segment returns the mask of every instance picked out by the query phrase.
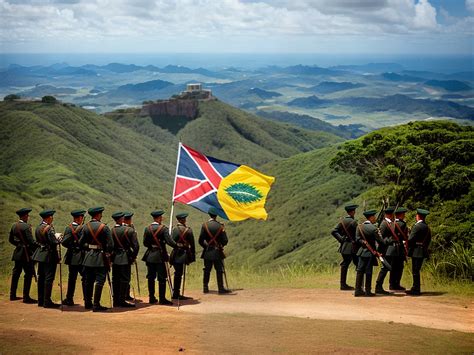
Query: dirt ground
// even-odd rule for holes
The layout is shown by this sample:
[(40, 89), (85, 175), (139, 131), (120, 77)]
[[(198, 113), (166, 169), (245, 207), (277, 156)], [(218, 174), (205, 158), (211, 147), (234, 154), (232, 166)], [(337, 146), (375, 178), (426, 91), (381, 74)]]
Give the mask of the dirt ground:
[(188, 295), (195, 299), (181, 303), (181, 308), (153, 305), (141, 301), (134, 310), (119, 309), (104, 313), (92, 313), (81, 306), (65, 307), (63, 312), (24, 304), (20, 301), (0, 301), (0, 354), (33, 352), (42, 353), (222, 353), (324, 353), (328, 352), (345, 353), (472, 353), (474, 349), (474, 299), (453, 299), (444, 295), (432, 293), (418, 298), (398, 295), (370, 298), (354, 298), (350, 292), (316, 289), (254, 289), (236, 291), (230, 295), (220, 296), (214, 293), (204, 295), (197, 291), (190, 291)]

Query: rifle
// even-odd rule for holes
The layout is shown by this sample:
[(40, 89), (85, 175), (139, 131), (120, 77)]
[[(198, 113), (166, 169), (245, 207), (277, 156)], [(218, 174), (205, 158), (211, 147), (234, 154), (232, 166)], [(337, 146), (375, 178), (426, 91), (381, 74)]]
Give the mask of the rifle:
[(227, 279), (227, 276), (225, 268), (224, 261), (225, 260), (221, 259), (222, 268), (225, 282), (226, 286), (227, 289), (230, 290)]
[(107, 282), (109, 286), (110, 303), (111, 309), (113, 306), (113, 299), (114, 295), (113, 294), (113, 290), (110, 275), (110, 271), (108, 267), (106, 271), (106, 276)]
[(376, 224), (379, 228), (382, 221), (383, 221), (384, 215), (384, 211), (388, 206), (389, 200), (385, 196), (383, 197), (382, 198), (382, 205), (381, 209), (377, 215)]
[(139, 278), (138, 265), (135, 259), (134, 261), (136, 274), (137, 284), (137, 288), (139, 297), (141, 297), (140, 284)]
[(364, 241), (367, 248), (377, 259), (381, 261), (386, 268), (390, 271), (392, 270), (392, 267), (391, 266), (380, 253), (374, 250), (365, 237), (365, 235), (362, 230), (362, 229), (359, 224), (358, 228)]
[(166, 269), (167, 275), (168, 285), (170, 289), (170, 294), (173, 295), (173, 286), (172, 284), (170, 271), (168, 262), (166, 261), (164, 261), (164, 264)]
[(60, 305), (61, 313), (63, 310), (63, 296), (62, 277), (62, 256), (61, 247), (61, 243), (58, 244), (59, 256), (59, 278), (60, 296), (61, 301)]
[(16, 226), (16, 230), (21, 242), (25, 253), (26, 259), (28, 263), (32, 262), (32, 273), (36, 283), (38, 282), (37, 275), (34, 262), (31, 259), (29, 252), (22, 234), (19, 228), (19, 223), (17, 223)]

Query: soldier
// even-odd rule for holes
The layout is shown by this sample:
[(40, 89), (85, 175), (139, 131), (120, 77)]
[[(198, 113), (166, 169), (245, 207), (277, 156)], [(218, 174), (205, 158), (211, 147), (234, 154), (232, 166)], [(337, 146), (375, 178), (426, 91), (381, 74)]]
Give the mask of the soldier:
[(114, 244), (112, 275), (112, 279), (114, 299), (113, 302), (114, 307), (123, 307), (128, 308), (136, 306), (126, 302), (126, 294), (130, 283), (131, 271), (131, 260), (136, 259), (137, 246), (132, 244), (128, 233), (135, 232), (124, 223), (124, 212), (115, 212), (112, 216), (116, 224), (112, 229), (112, 233)]
[(9, 236), (9, 242), (15, 246), (15, 249), (12, 256), (12, 261), (14, 261), (14, 266), (12, 272), (12, 276), (10, 292), (10, 300), (13, 301), (21, 299), (15, 295), (22, 270), (24, 271), (23, 298), (23, 303), (33, 304), (38, 302), (29, 296), (32, 279), (35, 274), (34, 263), (31, 256), (36, 248), (36, 244), (32, 235), (31, 225), (27, 224), (29, 217), (29, 213), (33, 209), (27, 208), (21, 208), (15, 212), (19, 217), (19, 221), (12, 225)]
[(356, 209), (359, 205), (351, 204), (344, 207), (348, 215), (339, 221), (331, 234), (337, 239), (340, 244), (339, 251), (341, 254), (343, 259), (340, 264), (341, 268), (340, 273), (340, 290), (354, 290), (354, 288), (346, 284), (348, 268), (352, 261), (357, 268), (358, 261), (357, 252), (359, 247), (355, 241), (355, 237), (357, 226), (357, 222), (354, 218)]
[(210, 278), (210, 273), (213, 266), (215, 267), (219, 294), (226, 294), (232, 292), (224, 287), (223, 274), (225, 272), (223, 262), (225, 255), (222, 248), (229, 242), (225, 230), (224, 225), (216, 220), (218, 212), (216, 208), (212, 207), (208, 209), (208, 213), (211, 218), (202, 225), (201, 232), (199, 238), (199, 244), (203, 247), (203, 251), (201, 257), (204, 261), (203, 289), (203, 293), (208, 293), (209, 291), (208, 285)]
[(180, 213), (176, 215), (178, 223), (173, 229), (172, 234), (172, 239), (177, 243), (177, 247), (172, 250), (170, 261), (175, 270), (174, 279), (174, 290), (172, 299), (177, 299), (186, 300), (192, 298), (187, 297), (182, 294), (180, 295), (183, 272), (185, 266), (195, 261), (195, 243), (192, 229), (186, 225), (186, 219), (189, 213)]
[[(374, 210), (363, 211), (364, 216), (368, 219), (358, 226), (356, 233), (356, 241), (361, 247), (357, 254), (359, 258), (357, 270), (355, 292), (354, 297), (365, 296), (369, 297), (376, 295), (371, 292), (372, 276), (373, 266), (378, 264), (376, 257), (376, 240), (379, 244), (383, 244), (383, 241), (381, 237), (380, 232), (374, 224), (376, 221), (376, 211)], [(362, 288), (364, 273), (366, 277), (365, 282), (365, 294)]]
[(87, 250), (84, 257), (85, 291), (85, 309), (92, 309), (95, 313), (109, 310), (100, 304), (101, 296), (104, 284), (106, 280), (110, 267), (110, 254), (113, 250), (114, 244), (109, 227), (104, 223), (101, 222), (102, 214), (104, 207), (89, 208), (88, 212), (92, 218), (83, 228), (82, 235), (79, 241), (80, 246)]
[[(124, 214), (124, 222), (123, 222), (125, 226), (129, 227), (127, 234), (128, 237), (132, 246), (132, 253), (129, 254), (131, 264), (137, 264), (136, 263), (136, 258), (138, 254), (139, 250), (139, 245), (135, 228), (132, 219), (134, 213), (126, 211)], [(125, 301), (134, 301), (134, 298), (130, 294), (130, 284), (129, 282), (125, 295)], [(130, 266), (130, 278), (131, 276), (131, 265)]]
[[(379, 226), (382, 237), (384, 244), (379, 244), (378, 251), (382, 256), (385, 256), (387, 252), (387, 246), (394, 237), (394, 227), (393, 227), (395, 207), (391, 206), (385, 209), (384, 214), (384, 218)], [(376, 284), (375, 293), (378, 294), (388, 295), (390, 293), (383, 289), (383, 283), (386, 276), (389, 270), (387, 268), (384, 264), (382, 264), (377, 278)], [(386, 259), (390, 262), (390, 257)], [(390, 249), (394, 250), (395, 248)]]
[(36, 240), (39, 245), (32, 257), (33, 260), (38, 262), (38, 281), (37, 285), (38, 289), (38, 306), (46, 308), (56, 308), (60, 307), (60, 304), (53, 303), (51, 299), (52, 289), (58, 262), (60, 261), (57, 248), (60, 241), (56, 238), (54, 228), (52, 224), (54, 218), (53, 216), (56, 211), (52, 209), (48, 209), (41, 212), (42, 221), (36, 229), (35, 234)]
[(395, 212), (395, 222), (394, 227), (395, 231), (398, 241), (395, 241), (397, 246), (393, 248), (393, 254), (391, 250), (390, 251), (391, 246), (388, 247), (387, 254), (387, 259), (393, 255), (393, 260), (392, 261), (388, 260), (392, 267), (392, 270), (390, 274), (390, 289), (398, 291), (405, 291), (406, 289), (400, 284), (403, 272), (404, 267), (404, 263), (407, 259), (407, 254), (408, 228), (406, 223), (404, 220), (407, 209), (403, 207), (398, 207)]
[(63, 305), (74, 306), (75, 304), (73, 299), (75, 291), (77, 277), (80, 273), (82, 286), (83, 298), (85, 301), (85, 282), (83, 272), (83, 268), (84, 250), (80, 247), (79, 242), (82, 235), (84, 216), (86, 212), (85, 210), (75, 210), (70, 213), (74, 220), (65, 229), (62, 245), (67, 248), (67, 251), (64, 258), (65, 262), (69, 269), (68, 278), (68, 284), (66, 297), (62, 302)]
[(427, 210), (419, 208), (416, 215), (416, 222), (411, 231), (408, 240), (408, 248), (409, 246), (408, 254), (412, 259), (412, 263), (413, 285), (411, 289), (406, 291), (406, 294), (416, 296), (421, 295), (420, 272), (424, 258), (428, 258), (429, 255), (428, 248), (431, 241), (431, 230), (425, 221), (426, 217), (429, 213)]
[(151, 212), (154, 222), (144, 229), (144, 246), (148, 248), (143, 257), (142, 260), (146, 262), (147, 270), (147, 275), (149, 295), (149, 304), (156, 304), (158, 301), (155, 297), (155, 280), (158, 279), (159, 290), (159, 305), (172, 305), (173, 303), (166, 299), (166, 284), (169, 272), (167, 263), (169, 258), (166, 248), (166, 244), (167, 244), (174, 248), (178, 246), (176, 244), (170, 237), (168, 227), (163, 224), (162, 223), (164, 211), (160, 210)]

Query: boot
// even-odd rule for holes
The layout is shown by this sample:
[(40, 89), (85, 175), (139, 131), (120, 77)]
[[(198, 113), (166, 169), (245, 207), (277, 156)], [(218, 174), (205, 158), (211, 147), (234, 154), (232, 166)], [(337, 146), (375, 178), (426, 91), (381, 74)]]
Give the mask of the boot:
[[(19, 277), (17, 277), (14, 275), (12, 275), (11, 285), (10, 290), (10, 301), (20, 300), (21, 298), (16, 296), (16, 293), (18, 285)], [(30, 283), (31, 285), (31, 281), (30, 279)], [(25, 281), (26, 283), (26, 280)]]
[(93, 305), (92, 301), (94, 284), (93, 283), (85, 282), (84, 283), (84, 301), (85, 309), (93, 309)]
[(210, 276), (210, 272), (207, 272), (206, 269), (203, 269), (204, 273), (203, 274), (203, 293), (209, 293), (208, 282), (209, 284)]
[(167, 300), (165, 296), (166, 294), (166, 281), (159, 281), (159, 304), (162, 305), (173, 305), (173, 303), (171, 301)]
[(223, 277), (223, 273), (221, 272), (217, 272), (219, 273), (216, 273), (218, 288), (218, 294), (227, 294), (232, 292), (232, 291), (225, 288), (224, 286)]
[(130, 294), (130, 283), (127, 283), (127, 289), (125, 295), (125, 301), (135, 301), (135, 300)]
[(24, 281), (23, 292), (23, 303), (32, 304), (36, 304), (37, 302), (37, 300), (33, 299), (29, 296), (31, 285), (32, 280), (31, 277), (25, 277)]
[(62, 302), (63, 305), (72, 306), (74, 306), (75, 305), (73, 299), (73, 298), (75, 291), (75, 280), (69, 280), (68, 278), (68, 283), (66, 297)]
[(357, 297), (364, 296), (365, 294), (363, 288), (362, 290), (362, 286), (364, 275), (364, 273), (358, 271), (356, 275), (356, 282), (354, 296)]
[(174, 281), (174, 288), (173, 292), (172, 299), (182, 299), (184, 298), (180, 297), (181, 283), (181, 276), (176, 275), (176, 273), (175, 272)]
[(120, 307), (127, 308), (133, 308), (136, 306), (133, 304), (128, 303), (124, 300), (126, 299), (126, 294), (128, 290), (128, 285), (130, 285), (126, 282), (122, 282), (120, 285)]
[(414, 296), (422, 295), (420, 290), (421, 286), (420, 278), (420, 274), (413, 274), (413, 287), (409, 290), (406, 291), (406, 294)]
[(46, 284), (44, 290), (44, 303), (43, 307), (46, 308), (59, 308), (60, 306), (60, 304), (55, 304), (57, 303), (52, 302), (51, 297), (53, 284)]
[(45, 291), (44, 287), (45, 287), (44, 283), (44, 279), (40, 280), (39, 278), (37, 285), (38, 297), (38, 305), (39, 307), (43, 307), (44, 305), (44, 295)]
[(388, 295), (390, 293), (383, 289), (383, 284), (387, 271), (385, 268), (382, 268), (379, 273), (376, 283), (376, 286), (375, 293), (378, 294)]
[(103, 312), (108, 310), (108, 308), (101, 305), (100, 304), (101, 297), (103, 286), (103, 285), (96, 284), (95, 286), (93, 298), (93, 312)]
[(375, 296), (375, 294), (371, 292), (372, 276), (373, 275), (366, 275), (365, 286), (365, 296), (367, 297), (371, 297)]
[(340, 277), (340, 290), (354, 290), (354, 288), (348, 285), (347, 285), (346, 281), (347, 277), (348, 268), (344, 266), (341, 266)]
[(158, 301), (155, 296), (155, 280), (152, 280), (148, 279), (149, 300), (149, 303), (152, 304), (156, 304)]

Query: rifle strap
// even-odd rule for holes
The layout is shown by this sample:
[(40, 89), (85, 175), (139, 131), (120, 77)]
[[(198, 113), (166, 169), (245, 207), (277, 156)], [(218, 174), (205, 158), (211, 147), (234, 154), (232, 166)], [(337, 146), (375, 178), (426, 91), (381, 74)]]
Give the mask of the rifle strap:
[(104, 222), (103, 224), (102, 222), (94, 234), (94, 232), (89, 222), (88, 224), (87, 222), (87, 226), (92, 238), (100, 248), (103, 248), (102, 245), (98, 239), (98, 236), (105, 226)]
[[(189, 244), (185, 238), (186, 235), (189, 230), (189, 227), (185, 227), (184, 231), (180, 231), (179, 236), (178, 242), (185, 245), (187, 248)], [(180, 230), (179, 228), (178, 226), (178, 230)]]
[[(385, 221), (388, 226), (389, 229), (393, 237), (398, 244), (400, 241), (397, 235), (396, 234), (394, 229), (392, 229), (391, 224), (389, 222)], [(396, 222), (392, 222), (395, 223), (396, 225)]]
[(398, 223), (395, 222), (395, 228), (397, 228), (401, 235), (404, 241), (408, 240), (407, 239), (407, 235), (401, 228), (398, 224)]
[(347, 237), (349, 238), (352, 243), (353, 239), (349, 232), (348, 232), (347, 228), (344, 223), (342, 217), (340, 221), (340, 222), (345, 232)]
[(362, 237), (366, 244), (367, 249), (375, 256), (377, 256), (377, 254), (368, 242), (363, 231), (361, 227), (361, 225), (358, 225), (359, 232), (360, 232)]
[(40, 237), (42, 243), (46, 245), (48, 244), (48, 243), (45, 236), (48, 231), (49, 231), (50, 227), (50, 225), (46, 225), (43, 229), (40, 230), (40, 235), (41, 239)]
[(131, 246), (130, 240), (128, 236), (129, 227), (125, 226), (125, 229), (123, 235), (129, 246), (130, 244)]
[(77, 226), (76, 229), (74, 227), (72, 223), (69, 226), (71, 230), (71, 232), (73, 236), (75, 241), (78, 242), (79, 240), (78, 236), (77, 235), (78, 231), (80, 231), (82, 227), (81, 226)]
[(152, 230), (152, 226), (151, 225), (147, 228), (149, 228), (149, 232), (150, 232), (158, 248), (161, 250), (161, 245), (159, 239), (157, 237), (160, 232), (164, 227), (164, 225), (160, 225), (155, 231)]
[(122, 244), (120, 239), (117, 235), (116, 232), (116, 228), (114, 228), (116, 227), (112, 228), (112, 233), (114, 237), (114, 238), (117, 242), (122, 250), (123, 248), (124, 250), (123, 244)]
[(214, 236), (212, 234), (209, 229), (207, 223), (204, 223), (203, 225), (209, 237), (211, 238), (209, 242), (208, 241), (208, 245), (214, 244), (215, 246), (219, 245), (217, 243), (217, 237), (220, 235), (224, 228), (224, 226), (221, 226)]

